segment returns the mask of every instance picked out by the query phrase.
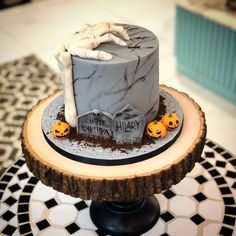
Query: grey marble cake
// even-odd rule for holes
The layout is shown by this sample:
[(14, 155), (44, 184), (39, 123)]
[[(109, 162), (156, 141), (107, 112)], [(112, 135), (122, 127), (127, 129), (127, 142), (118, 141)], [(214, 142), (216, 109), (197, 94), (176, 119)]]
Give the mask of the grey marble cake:
[(108, 61), (89, 59), (85, 59), (75, 56), (72, 57), (73, 65), (73, 74), (74, 90), (77, 110), (79, 115), (86, 113), (94, 109), (111, 113), (113, 115), (127, 105), (131, 105), (144, 114), (146, 118), (146, 123), (154, 119), (157, 113), (159, 104), (159, 86), (158, 73), (159, 69), (158, 44), (157, 37), (150, 31), (139, 26), (127, 25), (123, 25), (130, 37), (127, 47), (117, 45), (111, 42), (100, 44), (97, 49), (113, 54), (113, 58)]
[[(117, 24), (101, 23), (96, 25), (88, 25), (85, 31), (78, 32), (71, 36), (65, 45), (63, 55), (68, 58), (66, 53), (70, 52), (71, 56), (71, 62), (65, 63), (61, 60), (61, 65), (64, 63), (64, 79), (64, 83), (65, 116), (68, 123), (72, 126), (77, 128), (78, 134), (83, 134), (115, 139), (119, 143), (127, 143), (140, 142), (146, 124), (155, 119), (159, 106), (159, 47), (157, 37), (150, 31), (142, 27), (124, 24)], [(67, 71), (69, 63), (71, 66), (72, 76), (70, 70)], [(68, 83), (68, 78), (72, 77), (71, 82)], [(103, 28), (108, 26), (107, 31)]]

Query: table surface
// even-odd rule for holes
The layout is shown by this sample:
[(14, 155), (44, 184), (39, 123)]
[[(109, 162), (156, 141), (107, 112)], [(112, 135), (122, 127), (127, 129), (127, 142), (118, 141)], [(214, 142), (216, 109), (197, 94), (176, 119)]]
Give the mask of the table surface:
[[(144, 234), (145, 236), (168, 235), (184, 236), (195, 235), (236, 235), (235, 221), (236, 215), (236, 170), (236, 157), (229, 153), (222, 147), (208, 140), (205, 146), (200, 163), (196, 163), (195, 168), (178, 184), (163, 193), (155, 195), (160, 203), (161, 211), (161, 217), (153, 228)], [(104, 236), (93, 224), (89, 216), (89, 211), (90, 201), (84, 201), (78, 198), (73, 198), (44, 185), (34, 177), (27, 167), (23, 157), (20, 157), (2, 176), (0, 180), (0, 235), (64, 235), (93, 236)]]

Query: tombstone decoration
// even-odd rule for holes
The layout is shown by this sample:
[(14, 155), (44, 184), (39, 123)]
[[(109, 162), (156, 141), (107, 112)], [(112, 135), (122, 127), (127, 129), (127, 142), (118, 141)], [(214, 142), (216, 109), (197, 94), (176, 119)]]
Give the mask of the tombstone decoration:
[(116, 113), (113, 118), (113, 134), (117, 144), (122, 144), (126, 143), (133, 144), (131, 143), (141, 142), (141, 138), (142, 138), (146, 122), (146, 120), (142, 112), (139, 111), (133, 107), (129, 105), (126, 105), (126, 106)]
[(78, 116), (77, 131), (79, 134), (83, 134), (89, 136), (94, 136), (106, 138), (111, 138), (113, 137), (112, 124), (112, 115), (106, 112), (99, 111), (97, 110), (93, 110), (93, 111), (86, 113), (82, 115)]

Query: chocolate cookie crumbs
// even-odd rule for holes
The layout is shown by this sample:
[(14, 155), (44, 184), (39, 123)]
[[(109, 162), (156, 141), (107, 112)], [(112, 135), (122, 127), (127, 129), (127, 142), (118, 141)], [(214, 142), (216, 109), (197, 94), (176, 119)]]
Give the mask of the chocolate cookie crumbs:
[[(87, 146), (92, 147), (96, 147), (109, 148), (113, 151), (119, 150), (121, 152), (127, 153), (135, 148), (140, 148), (144, 145), (149, 145), (153, 143), (154, 143), (154, 141), (148, 137), (145, 132), (140, 143), (128, 144), (117, 144), (115, 140), (105, 138), (90, 136), (86, 136), (81, 134), (77, 135), (76, 128), (71, 128), (71, 131), (67, 138), (72, 141), (76, 141), (80, 142), (83, 141)], [(163, 115), (165, 115), (166, 111), (166, 107), (164, 103), (164, 97), (160, 96), (160, 100), (158, 113), (155, 119), (160, 120)], [(60, 111), (57, 115), (57, 119), (63, 122), (67, 122), (65, 120), (64, 109), (64, 105), (63, 105), (60, 110)]]

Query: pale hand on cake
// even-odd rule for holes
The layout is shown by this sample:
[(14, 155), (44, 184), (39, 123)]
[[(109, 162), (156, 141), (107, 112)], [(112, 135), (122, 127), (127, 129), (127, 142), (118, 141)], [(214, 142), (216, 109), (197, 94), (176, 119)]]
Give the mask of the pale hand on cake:
[(71, 55), (86, 58), (104, 60), (109, 60), (113, 58), (112, 54), (102, 51), (96, 50), (92, 50), (102, 43), (107, 42), (113, 42), (121, 46), (127, 46), (127, 43), (110, 32), (119, 33), (124, 39), (129, 40), (129, 37), (127, 32), (123, 26), (119, 26), (109, 22), (103, 22), (93, 25), (86, 24), (80, 31), (74, 34), (67, 38), (63, 45), (64, 47)]
[(65, 119), (71, 127), (76, 127), (77, 121), (77, 114), (75, 102), (73, 94), (72, 69), (72, 62), (71, 55), (80, 57), (85, 58), (103, 60), (111, 60), (113, 56), (109, 53), (102, 51), (96, 50), (92, 50), (99, 45), (104, 42), (113, 42), (116, 44), (123, 46), (127, 46), (126, 42), (112, 34), (111, 32), (118, 33), (125, 39), (128, 40), (130, 39), (128, 34), (124, 27), (116, 25), (110, 22), (102, 22), (97, 24), (92, 25), (86, 24), (79, 32), (72, 35), (59, 47), (56, 57), (62, 77), (64, 88)]

